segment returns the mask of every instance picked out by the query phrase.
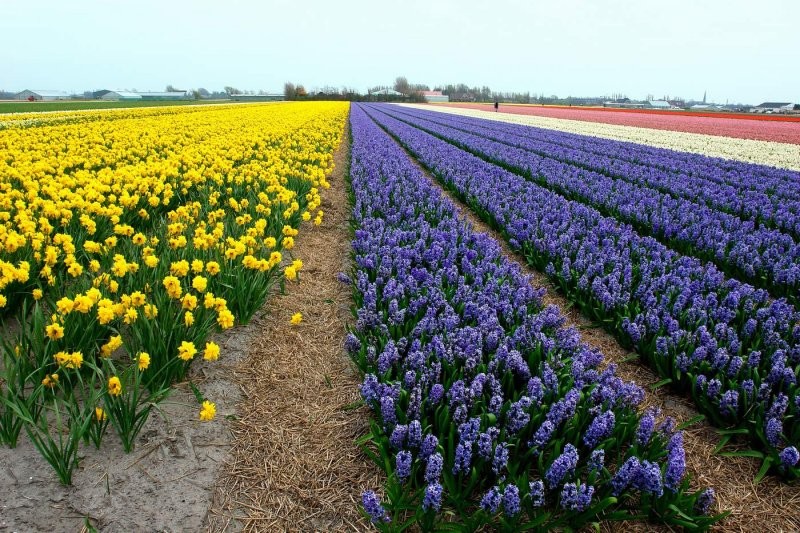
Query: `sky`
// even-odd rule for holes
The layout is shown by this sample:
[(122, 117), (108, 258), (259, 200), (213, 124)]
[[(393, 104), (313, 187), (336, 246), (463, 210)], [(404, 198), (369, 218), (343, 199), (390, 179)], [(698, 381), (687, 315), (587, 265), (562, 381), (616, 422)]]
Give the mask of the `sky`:
[(444, 0), (367, 1), (293, 0), (39, 0), (32, 2), (0, 0), (0, 90), (55, 89), (77, 92), (96, 89), (162, 90), (169, 84), (182, 89), (202, 87), (214, 91), (227, 86), (280, 93), (286, 80), (302, 84), (308, 89), (330, 86), (364, 90), (375, 85), (392, 85), (397, 76), (432, 86), (461, 82), (503, 91), (565, 96), (601, 96), (619, 92), (636, 99), (666, 96), (700, 100), (706, 90), (709, 101), (755, 103), (766, 101), (800, 102), (800, 3), (796, 0), (672, 0), (668, 2), (645, 0), (495, 0), (479, 2)]

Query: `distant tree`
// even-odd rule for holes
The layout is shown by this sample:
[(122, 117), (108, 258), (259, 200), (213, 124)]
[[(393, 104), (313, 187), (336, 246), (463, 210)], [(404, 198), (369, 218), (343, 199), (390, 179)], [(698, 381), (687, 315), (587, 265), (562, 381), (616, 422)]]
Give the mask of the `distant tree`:
[(199, 94), (201, 98), (208, 98), (210, 95), (209, 91), (206, 89), (201, 87), (197, 89), (197, 93)]
[(406, 77), (402, 76), (398, 76), (395, 81), (394, 86), (394, 90), (395, 90), (405, 95), (410, 93), (410, 86), (408, 81)]
[(234, 87), (229, 86), (225, 86), (224, 89), (225, 93), (229, 96), (241, 94), (243, 93), (238, 89)]
[(284, 96), (286, 100), (292, 100), (296, 99), (296, 88), (294, 84), (290, 82), (286, 82), (284, 85)]
[(192, 95), (195, 100), (199, 100), (201, 97), (199, 90), (193, 90), (192, 93)]
[(307, 92), (303, 85), (299, 83), (296, 87), (296, 95), (298, 98), (307, 96)]
[(185, 92), (181, 90), (170, 84), (169, 83), (166, 87), (166, 92)]

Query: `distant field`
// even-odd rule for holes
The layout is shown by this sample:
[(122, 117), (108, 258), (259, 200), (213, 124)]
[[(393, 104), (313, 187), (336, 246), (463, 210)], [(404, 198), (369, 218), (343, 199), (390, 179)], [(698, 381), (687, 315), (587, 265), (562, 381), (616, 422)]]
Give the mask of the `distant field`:
[(203, 105), (225, 103), (230, 103), (230, 100), (168, 100), (164, 101), (70, 101), (36, 102), (0, 101), (0, 113), (23, 113), (32, 112), (100, 109), (165, 106), (186, 105)]
[[(501, 113), (525, 115), (626, 126), (711, 135), (726, 137), (796, 144), (800, 144), (800, 117), (792, 116), (744, 114), (706, 113), (648, 110), (637, 110), (606, 108), (543, 106), (500, 104)], [(492, 104), (466, 103), (434, 104), (441, 107), (456, 107), (492, 111)]]

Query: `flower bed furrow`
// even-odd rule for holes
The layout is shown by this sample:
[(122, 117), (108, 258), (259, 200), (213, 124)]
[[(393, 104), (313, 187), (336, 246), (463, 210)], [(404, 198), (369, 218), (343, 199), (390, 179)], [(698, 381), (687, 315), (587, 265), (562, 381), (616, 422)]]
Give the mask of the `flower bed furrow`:
[(743, 429), (763, 452), (752, 452), (764, 458), (766, 468), (771, 468), (790, 478), (799, 474), (797, 446), (800, 441), (800, 399), (797, 393), (797, 377), (800, 370), (800, 327), (795, 326), (800, 315), (784, 301), (770, 301), (767, 292), (725, 277), (715, 266), (675, 253), (651, 238), (639, 236), (633, 229), (578, 202), (573, 202), (381, 112), (378, 106), (369, 106), (369, 114), (403, 143), (417, 158), (485, 220), (498, 228), (535, 268), (544, 271), (588, 315), (613, 332), (623, 345), (634, 347), (648, 364), (675, 386), (690, 391), (698, 408), (720, 427)]
[(727, 274), (768, 290), (777, 297), (786, 297), (793, 303), (797, 303), (800, 284), (800, 247), (791, 236), (776, 230), (756, 227), (754, 223), (715, 209), (641, 185), (586, 169), (571, 163), (562, 162), (559, 151), (549, 157), (487, 138), (479, 127), (474, 133), (420, 117), (413, 113), (400, 113), (384, 108), (386, 113), (469, 151), (474, 154), (554, 190), (566, 198), (587, 204), (604, 214), (633, 225), (641, 234), (651, 235), (679, 252), (713, 262)]
[(378, 527), (416, 524), (425, 531), (454, 521), (472, 530), (486, 524), (503, 529), (577, 527), (597, 520), (644, 517), (693, 529), (706, 527), (718, 518), (702, 516), (708, 509), (710, 491), (688, 493), (681, 433), (674, 432), (668, 420), (656, 427), (654, 413), (638, 414), (635, 407), (644, 394), (636, 385), (617, 379), (613, 365), (600, 372), (601, 355), (581, 344), (576, 330), (562, 328), (563, 318), (555, 307), (543, 308), (540, 294), (487, 235), (476, 233), (457, 216), (457, 211), (416, 168), (399, 146), (354, 104), (351, 114), (353, 144), (351, 170), (355, 234), (353, 245), (355, 267), (351, 275), (357, 322), (345, 345), (365, 375), (361, 394), (377, 415), (365, 448), (388, 474), (383, 503), (371, 490), (364, 493), (363, 507)]

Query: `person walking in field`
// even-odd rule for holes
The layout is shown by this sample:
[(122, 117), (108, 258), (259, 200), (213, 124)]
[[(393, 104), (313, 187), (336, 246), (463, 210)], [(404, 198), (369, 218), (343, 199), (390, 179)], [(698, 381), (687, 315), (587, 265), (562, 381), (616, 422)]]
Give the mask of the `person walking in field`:
[(498, 112), (499, 108), (499, 102), (497, 101), (495, 101), (494, 106), (496, 112)]

